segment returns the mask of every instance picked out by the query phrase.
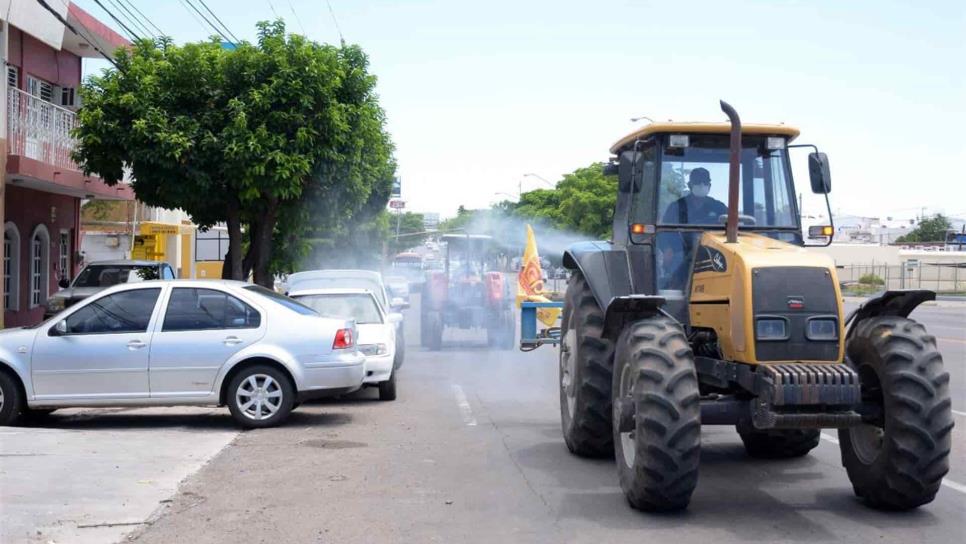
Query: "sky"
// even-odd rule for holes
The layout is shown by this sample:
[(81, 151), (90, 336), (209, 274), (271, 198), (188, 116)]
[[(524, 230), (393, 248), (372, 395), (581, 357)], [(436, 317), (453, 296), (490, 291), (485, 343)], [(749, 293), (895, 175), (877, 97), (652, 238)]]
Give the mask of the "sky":
[[(655, 120), (724, 121), (717, 100), (724, 99), (737, 109), (744, 122), (782, 122), (802, 129), (797, 143), (812, 143), (828, 154), (833, 178), (832, 207), (835, 213), (902, 219), (937, 213), (966, 217), (966, 147), (961, 133), (966, 121), (966, 1), (688, 1), (488, 1), (329, 0), (334, 19), (325, 0), (205, 0), (209, 6), (239, 39), (255, 40), (255, 22), (281, 17), (289, 30), (322, 42), (338, 43), (340, 35), (367, 51), (395, 146), (407, 209), (452, 216), (460, 205), (475, 209), (545, 185), (534, 173), (552, 182), (573, 170), (608, 158), (610, 145), (640, 125), (629, 120), (643, 115)], [(202, 40), (211, 34), (179, 0), (128, 0), (178, 43)], [(793, 167), (806, 214), (824, 212), (824, 200), (809, 193), (805, 150), (792, 153)], [(94, 0), (74, 0), (84, 9), (119, 30)], [(100, 70), (105, 63), (89, 62), (88, 71)], [(111, 11), (119, 0), (99, 0)]]

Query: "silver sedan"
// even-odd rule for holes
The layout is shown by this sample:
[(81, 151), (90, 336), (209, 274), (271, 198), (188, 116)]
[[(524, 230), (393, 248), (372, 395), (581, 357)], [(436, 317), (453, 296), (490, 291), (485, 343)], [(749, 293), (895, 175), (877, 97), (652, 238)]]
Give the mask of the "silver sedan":
[(35, 326), (0, 331), (0, 425), (11, 425), (21, 416), (63, 407), (153, 405), (227, 405), (236, 421), (244, 427), (268, 427), (282, 423), (296, 404), (307, 398), (340, 395), (361, 388), (365, 375), (365, 357), (356, 348), (357, 327), (353, 320), (325, 318), (298, 302), (258, 286), (234, 281), (180, 280), (126, 284), (109, 288)]

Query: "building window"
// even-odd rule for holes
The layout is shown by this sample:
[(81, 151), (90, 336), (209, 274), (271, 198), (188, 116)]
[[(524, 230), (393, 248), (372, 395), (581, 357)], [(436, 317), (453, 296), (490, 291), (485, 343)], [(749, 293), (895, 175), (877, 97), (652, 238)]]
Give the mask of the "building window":
[(35, 229), (31, 240), (30, 263), (30, 308), (40, 306), (46, 302), (49, 288), (49, 257), (50, 241), (49, 234), (45, 226), (41, 224)]
[(46, 102), (53, 102), (54, 86), (49, 82), (29, 76), (27, 78), (27, 90), (30, 95), (37, 97)]
[(60, 232), (59, 249), (59, 267), (60, 279), (67, 279), (69, 282), (72, 277), (71, 258), (71, 247), (70, 234), (68, 230), (63, 230)]
[(4, 227), (3, 283), (3, 296), (4, 310), (15, 311), (19, 310), (19, 295), (20, 285), (19, 281), (20, 259), (20, 235), (15, 223), (7, 222)]

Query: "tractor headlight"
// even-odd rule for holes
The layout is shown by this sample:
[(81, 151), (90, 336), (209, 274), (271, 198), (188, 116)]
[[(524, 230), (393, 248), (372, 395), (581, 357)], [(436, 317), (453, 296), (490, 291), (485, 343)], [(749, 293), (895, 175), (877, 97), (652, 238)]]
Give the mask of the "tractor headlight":
[(780, 341), (789, 339), (788, 330), (787, 319), (780, 317), (761, 317), (756, 320), (756, 339), (760, 341)]
[(806, 339), (816, 341), (833, 341), (838, 339), (838, 320), (834, 317), (816, 317), (808, 319), (806, 329)]

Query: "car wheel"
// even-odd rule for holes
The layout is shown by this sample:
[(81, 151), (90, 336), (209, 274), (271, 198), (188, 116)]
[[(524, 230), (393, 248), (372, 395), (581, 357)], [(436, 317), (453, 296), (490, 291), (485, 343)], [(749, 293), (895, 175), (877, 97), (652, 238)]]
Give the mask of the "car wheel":
[(244, 428), (264, 428), (278, 425), (287, 418), (295, 404), (295, 395), (294, 388), (287, 376), (277, 369), (266, 365), (256, 365), (244, 369), (234, 376), (228, 386), (228, 405), (233, 417)]
[(10, 426), (15, 424), (19, 419), (23, 410), (23, 399), (19, 385), (15, 379), (5, 372), (0, 372), (0, 426)]
[(378, 384), (379, 398), (382, 401), (392, 401), (396, 400), (396, 385), (395, 372), (392, 372), (389, 379)]

